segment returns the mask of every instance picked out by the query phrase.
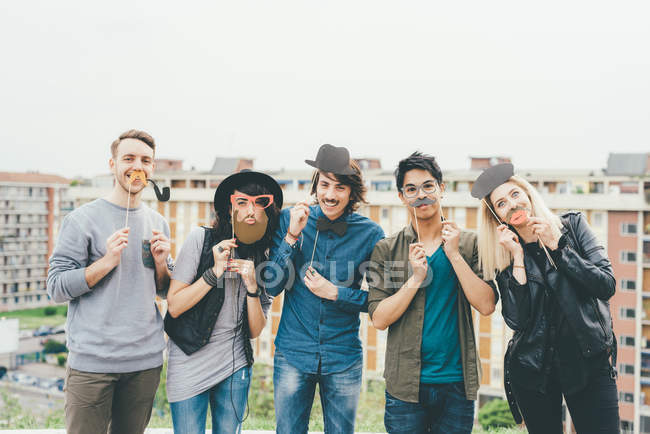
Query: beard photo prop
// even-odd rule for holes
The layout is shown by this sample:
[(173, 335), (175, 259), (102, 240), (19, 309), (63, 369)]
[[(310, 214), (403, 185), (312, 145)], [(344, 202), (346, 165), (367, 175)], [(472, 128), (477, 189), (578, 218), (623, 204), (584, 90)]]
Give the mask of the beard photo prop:
[(268, 224), (268, 217), (265, 211), (262, 214), (261, 219), (252, 224), (248, 224), (244, 220), (250, 216), (244, 216), (240, 222), (239, 219), (239, 211), (234, 211), (233, 216), (233, 225), (235, 237), (243, 243), (249, 245), (261, 240), (266, 232)]

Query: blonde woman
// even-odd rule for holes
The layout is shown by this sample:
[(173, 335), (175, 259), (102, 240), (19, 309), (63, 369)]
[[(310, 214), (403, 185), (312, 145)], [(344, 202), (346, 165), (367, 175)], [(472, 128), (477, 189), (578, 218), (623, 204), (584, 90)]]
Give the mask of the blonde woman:
[(512, 164), (500, 164), (487, 169), (480, 175), (473, 186), (472, 195), (481, 199), (479, 247), (479, 261), (485, 278), (501, 296), (503, 319), (514, 332), (505, 357), (504, 367), (506, 394), (516, 421), (520, 423), (522, 416), (530, 433), (562, 433), (562, 397), (564, 397), (578, 433), (619, 433), (618, 399), (615, 380), (616, 348), (608, 302), (615, 292), (615, 281), (610, 262), (582, 214), (573, 212), (558, 217), (551, 212), (535, 189), (524, 179), (515, 175)]

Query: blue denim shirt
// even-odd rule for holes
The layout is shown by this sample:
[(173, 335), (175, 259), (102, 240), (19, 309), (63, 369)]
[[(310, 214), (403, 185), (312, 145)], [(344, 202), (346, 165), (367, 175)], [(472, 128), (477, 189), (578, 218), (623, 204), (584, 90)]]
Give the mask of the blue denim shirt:
[(281, 320), (274, 344), (292, 366), (306, 373), (317, 373), (320, 362), (322, 374), (342, 372), (351, 366), (363, 356), (359, 332), (359, 312), (367, 312), (368, 293), (360, 288), (367, 265), (375, 244), (385, 236), (381, 227), (369, 219), (356, 213), (345, 214), (338, 219), (345, 219), (348, 225), (346, 233), (341, 237), (329, 230), (319, 233), (316, 243), (313, 266), (322, 276), (338, 287), (338, 298), (334, 301), (323, 299), (313, 294), (305, 285), (303, 280), (310, 261), (317, 231), (316, 224), (318, 218), (324, 216), (319, 205), (312, 205), (306, 226), (293, 248), (284, 240), (290, 220), (290, 209), (283, 210), (280, 217), (279, 228), (275, 234), (270, 255), (270, 266), (266, 271), (266, 291), (275, 297), (286, 288)]

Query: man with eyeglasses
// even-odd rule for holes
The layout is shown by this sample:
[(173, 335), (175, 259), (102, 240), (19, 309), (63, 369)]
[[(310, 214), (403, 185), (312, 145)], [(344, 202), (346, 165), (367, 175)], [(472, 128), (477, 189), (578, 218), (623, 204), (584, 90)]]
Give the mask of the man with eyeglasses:
[(440, 203), (444, 190), (441, 171), (434, 157), (416, 152), (400, 162), (395, 172), (398, 195), (409, 211), (411, 223), (395, 235), (378, 242), (373, 251), (368, 276), (369, 289), (368, 310), (375, 328), (382, 330), (388, 328), (385, 367), (386, 390), (385, 425), (389, 433), (439, 432), (450, 433), (471, 433), (473, 424), (475, 402), (480, 382), (480, 367), (470, 305), (484, 315), (492, 314), (496, 302), (494, 292), (480, 277), (476, 234), (461, 229), (452, 221), (444, 220)]

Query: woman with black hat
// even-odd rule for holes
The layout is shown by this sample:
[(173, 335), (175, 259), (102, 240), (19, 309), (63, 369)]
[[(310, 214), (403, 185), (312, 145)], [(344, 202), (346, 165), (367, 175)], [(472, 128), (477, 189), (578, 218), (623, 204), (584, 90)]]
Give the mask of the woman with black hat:
[(616, 384), (616, 339), (613, 333), (608, 300), (615, 294), (615, 281), (610, 262), (582, 214), (573, 212), (558, 217), (550, 211), (534, 188), (524, 179), (514, 175), (513, 165), (506, 163), (487, 168), (477, 179), (471, 194), (481, 200), (479, 241), (479, 258), (484, 278), (501, 294), (503, 319), (514, 332), (505, 356), (504, 375), (506, 394), (515, 420), (520, 424), (522, 416), (530, 433), (562, 433), (562, 397), (564, 397), (578, 433), (619, 433), (618, 399)]
[(258, 172), (244, 171), (227, 177), (217, 188), (214, 198), (216, 221), (212, 228), (195, 228), (185, 241), (178, 256), (167, 296), (168, 310), (165, 320), (165, 329), (170, 338), (168, 345), (167, 392), (172, 414), (174, 433), (204, 433), (208, 404), (211, 410), (213, 433), (233, 433), (240, 432), (247, 402), (253, 357), (250, 339), (257, 337), (265, 326), (267, 313), (272, 301), (257, 278), (256, 267), (267, 259), (272, 236), (276, 228), (283, 199), (282, 190), (275, 180), (269, 176)]

